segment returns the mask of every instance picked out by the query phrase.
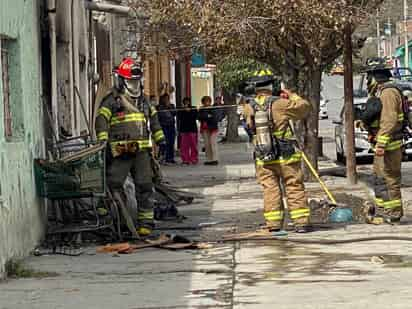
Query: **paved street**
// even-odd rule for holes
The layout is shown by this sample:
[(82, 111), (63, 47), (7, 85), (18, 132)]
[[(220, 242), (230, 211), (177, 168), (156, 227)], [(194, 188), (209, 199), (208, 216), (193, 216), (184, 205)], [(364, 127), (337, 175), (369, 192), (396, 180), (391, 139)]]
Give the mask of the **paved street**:
[[(82, 308), (95, 309), (118, 308), (122, 309), (221, 308), (371, 308), (408, 308), (412, 300), (410, 289), (412, 282), (412, 243), (393, 241), (380, 241), (339, 245), (306, 245), (290, 243), (248, 241), (222, 244), (213, 242), (211, 249), (171, 251), (161, 249), (144, 249), (128, 255), (96, 254), (95, 247), (89, 247), (86, 254), (79, 257), (49, 256), (28, 258), (25, 263), (35, 270), (58, 273), (50, 277), (12, 280), (0, 283), (0, 309), (55, 309)], [(162, 229), (180, 227), (167, 231), (202, 241), (219, 239), (224, 234), (255, 230), (262, 222), (262, 201), (261, 190), (254, 180), (254, 166), (251, 160), (250, 147), (245, 143), (220, 145), (222, 164), (217, 167), (195, 166), (165, 166), (165, 173), (168, 180), (178, 186), (204, 195), (205, 199), (180, 207), (180, 212), (188, 218), (181, 223), (168, 222), (159, 224)], [(411, 236), (412, 228), (408, 221), (412, 218), (408, 208), (408, 217), (402, 226), (376, 226), (357, 224), (337, 228), (321, 229), (312, 234), (298, 237), (326, 239), (342, 239), (376, 235)], [(339, 111), (340, 78), (325, 79), (326, 93), (332, 101), (329, 107), (330, 119), (321, 122), (321, 135), (331, 138), (332, 127), (331, 120)], [(342, 195), (365, 198), (367, 193), (362, 186), (348, 187), (343, 178), (325, 177), (332, 190)], [(405, 205), (412, 197), (407, 188), (412, 184), (412, 177), (406, 172), (404, 194)], [(310, 196), (322, 196), (316, 182), (307, 185)], [(332, 153), (333, 144), (328, 138), (325, 148), (327, 154)], [(204, 223), (212, 223), (210, 227), (183, 229), (187, 227), (195, 227)], [(360, 167), (364, 172), (368, 171), (369, 165)], [(403, 168), (409, 172), (409, 162)], [(321, 168), (330, 163), (321, 162)]]

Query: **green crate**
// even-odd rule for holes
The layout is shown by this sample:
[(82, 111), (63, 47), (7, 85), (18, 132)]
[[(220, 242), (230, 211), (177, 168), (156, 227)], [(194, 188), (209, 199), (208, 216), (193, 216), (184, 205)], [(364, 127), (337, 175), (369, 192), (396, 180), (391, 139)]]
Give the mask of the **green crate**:
[(37, 192), (39, 196), (52, 199), (67, 199), (88, 197), (97, 196), (104, 196), (106, 184), (105, 173), (105, 154), (104, 149), (101, 149), (80, 159), (65, 163), (60, 161), (52, 162), (36, 159), (34, 163), (34, 168)]

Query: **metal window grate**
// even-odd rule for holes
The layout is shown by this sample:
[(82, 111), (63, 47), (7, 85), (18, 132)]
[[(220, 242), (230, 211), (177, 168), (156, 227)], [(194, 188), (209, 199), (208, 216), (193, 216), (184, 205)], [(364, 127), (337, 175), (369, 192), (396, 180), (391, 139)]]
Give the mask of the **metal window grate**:
[(4, 125), (5, 137), (8, 138), (12, 137), (13, 133), (12, 126), (12, 118), (10, 102), (9, 71), (8, 51), (3, 46), (5, 45), (4, 39), (0, 39), (0, 60), (2, 76), (2, 82), (4, 114)]

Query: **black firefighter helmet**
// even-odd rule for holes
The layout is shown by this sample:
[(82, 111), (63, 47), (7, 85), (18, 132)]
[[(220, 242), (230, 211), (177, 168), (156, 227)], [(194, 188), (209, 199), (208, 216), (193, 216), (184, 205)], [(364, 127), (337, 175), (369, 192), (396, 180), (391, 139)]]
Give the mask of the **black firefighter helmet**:
[(271, 90), (273, 95), (277, 96), (280, 94), (281, 86), (281, 81), (279, 77), (274, 76), (270, 70), (262, 70), (254, 73), (254, 75), (245, 81), (244, 86), (244, 91), (245, 95), (254, 95), (258, 91), (263, 89), (267, 90)]
[(367, 86), (369, 94), (373, 95), (376, 91), (378, 84), (385, 83), (389, 81), (392, 77), (391, 67), (386, 63), (385, 59), (376, 57), (367, 59), (366, 64), (361, 71), (367, 74)]

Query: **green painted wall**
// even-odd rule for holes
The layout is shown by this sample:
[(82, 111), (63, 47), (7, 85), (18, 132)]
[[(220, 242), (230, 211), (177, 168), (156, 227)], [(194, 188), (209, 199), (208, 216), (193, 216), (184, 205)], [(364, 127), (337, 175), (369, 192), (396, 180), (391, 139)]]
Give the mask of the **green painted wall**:
[[(0, 278), (4, 270), (4, 263), (9, 259), (15, 257), (21, 257), (29, 253), (38, 242), (43, 234), (43, 202), (36, 197), (33, 170), (33, 158), (42, 157), (44, 148), (41, 91), (40, 42), (39, 0), (0, 0), (0, 36), (7, 37), (11, 45), (6, 45), (11, 53), (12, 62), (9, 66), (11, 79), (10, 83), (12, 95), (11, 100), (15, 135), (10, 139), (6, 140), (4, 130), (4, 112), (2, 87), (0, 86), (0, 225)], [(0, 66), (0, 78), (2, 72)]]

